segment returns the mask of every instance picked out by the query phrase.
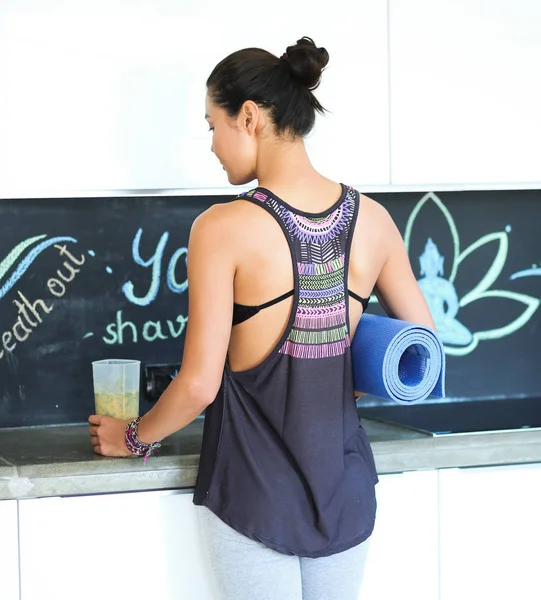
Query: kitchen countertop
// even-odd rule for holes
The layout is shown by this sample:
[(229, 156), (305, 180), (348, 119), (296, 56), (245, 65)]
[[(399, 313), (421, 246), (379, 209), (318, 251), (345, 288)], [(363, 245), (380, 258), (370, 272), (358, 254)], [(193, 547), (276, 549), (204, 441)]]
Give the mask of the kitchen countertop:
[[(91, 449), (87, 425), (71, 425), (0, 429), (0, 500), (60, 496), (67, 496), (194, 487), (197, 474), (203, 424), (201, 417), (164, 441), (159, 456), (152, 456), (145, 466), (141, 458), (107, 458), (95, 455)], [(364, 418), (363, 423), (374, 453), (378, 473), (382, 474), (416, 470), (541, 462), (541, 429), (531, 429), (434, 436), (417, 430)]]

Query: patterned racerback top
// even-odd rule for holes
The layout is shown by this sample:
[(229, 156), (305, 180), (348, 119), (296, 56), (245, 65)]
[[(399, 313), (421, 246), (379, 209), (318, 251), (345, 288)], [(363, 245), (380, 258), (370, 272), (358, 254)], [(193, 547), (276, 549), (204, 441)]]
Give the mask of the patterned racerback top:
[(199, 472), (193, 502), (207, 507), (234, 529), (282, 553), (308, 557), (327, 556), (353, 547), (369, 537), (374, 527), (376, 505), (374, 488), (377, 478), (372, 451), (358, 416), (354, 395), (350, 343), (347, 285), (350, 249), (359, 206), (359, 193), (352, 188), (342, 185), (342, 196), (332, 207), (320, 214), (304, 213), (293, 208), (264, 188), (258, 188), (240, 196), (267, 211), (278, 221), (289, 244), (294, 270), (294, 301), (288, 324), (281, 340), (262, 363), (246, 371), (232, 372), (226, 363), (219, 395), (206, 411)]

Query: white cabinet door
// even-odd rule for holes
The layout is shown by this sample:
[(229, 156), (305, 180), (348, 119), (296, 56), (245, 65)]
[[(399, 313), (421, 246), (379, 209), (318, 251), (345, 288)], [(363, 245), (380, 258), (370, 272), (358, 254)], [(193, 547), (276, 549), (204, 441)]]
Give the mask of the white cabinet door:
[(510, 0), (498, 2), (485, 0), (390, 0), (391, 158), (393, 184), (488, 184), (541, 182), (541, 161), (539, 157), (539, 141), (541, 137), (541, 3), (537, 0)]
[(394, 598), (402, 600), (435, 600), (438, 596), (438, 476), (436, 471), (424, 471), (380, 476), (380, 481), (376, 487), (378, 507), (375, 528), (371, 540), (364, 580), (359, 600), (388, 600)]
[(500, 600), (518, 599), (527, 600), (541, 598), (541, 585), (538, 580), (541, 560), (541, 464), (513, 466), (442, 470), (440, 474), (440, 516), (441, 600), (477, 600), (481, 599)]
[(0, 2), (0, 83), (7, 91), (0, 90), (0, 196), (87, 193), (104, 190), (216, 188), (235, 194), (215, 156), (211, 152), (211, 136), (203, 117), (207, 78), (216, 64), (232, 51), (257, 45), (279, 56), (305, 33), (329, 50), (330, 62), (317, 94), (328, 113), (308, 139), (311, 158), (327, 175), (353, 185), (389, 183), (387, 0), (336, 0), (330, 5), (276, 0), (265, 14), (263, 27), (254, 27), (254, 14), (240, 3), (163, 1), (131, 3), (78, 0), (76, 10), (67, 12), (61, 3), (55, 8), (40, 0), (28, 0), (21, 9), (16, 2)]
[(0, 597), (4, 600), (19, 600), (19, 567), (17, 511), (17, 503), (14, 499), (13, 500), (0, 501)]
[(117, 600), (121, 598), (158, 598), (162, 600), (215, 600), (207, 579), (208, 572), (200, 546), (197, 531), (196, 508), (192, 503), (192, 495), (175, 492), (144, 492), (136, 493), (68, 498), (33, 499), (20, 501), (21, 589), (21, 600)]

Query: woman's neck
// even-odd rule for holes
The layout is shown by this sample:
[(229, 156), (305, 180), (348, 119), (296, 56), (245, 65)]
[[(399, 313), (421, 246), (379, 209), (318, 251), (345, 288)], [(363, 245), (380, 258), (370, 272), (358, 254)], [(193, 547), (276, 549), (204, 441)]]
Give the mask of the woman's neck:
[(274, 141), (262, 146), (258, 154), (256, 173), (257, 179), (260, 187), (267, 188), (283, 200), (301, 210), (312, 211), (324, 210), (332, 202), (339, 198), (342, 188), (336, 183), (326, 178), (313, 168), (308, 155), (303, 140), (299, 139), (291, 142), (279, 141)]
[(310, 162), (303, 140), (299, 139), (291, 142), (283, 141), (275, 141), (262, 145), (257, 158), (256, 175), (260, 186), (274, 191), (278, 186), (280, 189), (304, 186), (317, 178), (321, 178)]

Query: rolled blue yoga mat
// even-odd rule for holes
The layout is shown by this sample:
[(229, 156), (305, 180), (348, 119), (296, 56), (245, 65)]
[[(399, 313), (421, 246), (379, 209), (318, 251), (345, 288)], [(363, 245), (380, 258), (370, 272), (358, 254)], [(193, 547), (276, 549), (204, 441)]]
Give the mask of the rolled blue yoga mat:
[(430, 396), (445, 397), (445, 355), (442, 342), (434, 331), (427, 327), (392, 318), (368, 314), (363, 314), (352, 341), (352, 356), (355, 390), (378, 397), (392, 400), (401, 404), (411, 404), (423, 401)]

